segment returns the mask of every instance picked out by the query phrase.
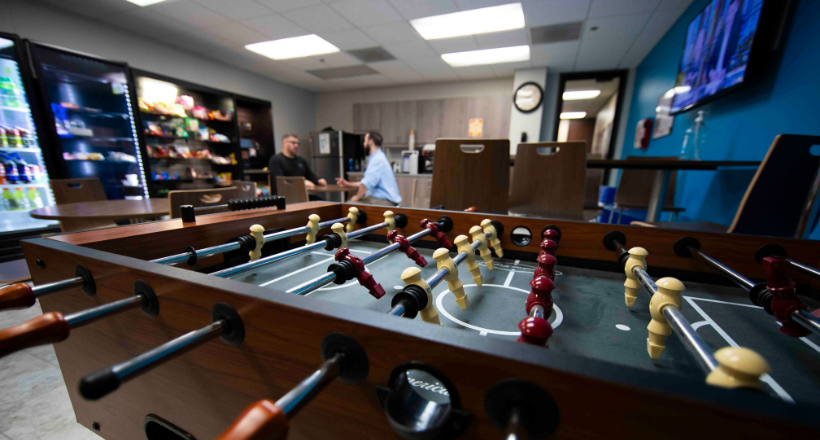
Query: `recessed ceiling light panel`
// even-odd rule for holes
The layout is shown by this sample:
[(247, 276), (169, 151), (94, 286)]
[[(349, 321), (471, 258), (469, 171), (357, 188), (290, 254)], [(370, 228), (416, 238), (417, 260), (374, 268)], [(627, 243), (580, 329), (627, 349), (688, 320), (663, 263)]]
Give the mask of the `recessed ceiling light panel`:
[(339, 52), (340, 49), (315, 34), (282, 39), (250, 44), (244, 47), (249, 50), (275, 60), (280, 60), (319, 55)]
[(563, 100), (580, 100), (593, 99), (597, 97), (601, 94), (601, 90), (582, 90), (580, 91), (568, 91), (563, 93)]
[(411, 20), (410, 23), (423, 38), (427, 40), (438, 39), (518, 29), (525, 28), (525, 20), (521, 2), (504, 5), (471, 10), (422, 18)]
[(581, 119), (585, 118), (587, 113), (585, 112), (562, 112), (560, 115), (560, 119), (564, 120), (573, 119)]
[(526, 45), (517, 46), (493, 49), (478, 50), (445, 54), (441, 55), (443, 60), (453, 67), (463, 67), (477, 65), (495, 64), (502, 63), (527, 61), (530, 60), (530, 48)]
[(163, 2), (164, 0), (126, 0), (137, 5), (143, 7)]

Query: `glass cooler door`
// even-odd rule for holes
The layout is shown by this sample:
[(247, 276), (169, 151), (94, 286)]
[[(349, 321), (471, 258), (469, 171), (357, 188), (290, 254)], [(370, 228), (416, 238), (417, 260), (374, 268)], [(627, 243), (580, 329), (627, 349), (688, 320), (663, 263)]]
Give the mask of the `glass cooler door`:
[(108, 199), (137, 199), (148, 198), (142, 158), (139, 149), (132, 104), (133, 92), (127, 65), (98, 59), (38, 44), (31, 44), (32, 51), (45, 103), (47, 119), (51, 121), (51, 134), (61, 159), (64, 175), (68, 178), (98, 177), (101, 181)]
[(54, 204), (53, 197), (48, 181), (48, 175), (30, 102), (32, 95), (26, 86), (31, 83), (20, 57), (20, 39), (13, 35), (0, 33), (0, 198), (0, 234), (15, 232), (32, 231), (57, 225), (58, 222), (34, 219), (29, 216), (30, 210)]

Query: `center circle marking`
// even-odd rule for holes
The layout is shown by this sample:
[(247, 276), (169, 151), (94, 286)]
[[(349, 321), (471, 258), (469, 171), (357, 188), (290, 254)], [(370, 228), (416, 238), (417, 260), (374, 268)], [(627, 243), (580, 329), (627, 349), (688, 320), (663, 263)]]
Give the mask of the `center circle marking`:
[[(439, 313), (443, 315), (450, 320), (462, 326), (484, 333), (511, 336), (516, 336), (520, 335), (520, 331), (506, 331), (487, 329), (464, 322), (451, 315), (443, 306), (443, 299), (446, 294), (452, 292), (449, 290), (445, 290), (436, 297), (436, 305)], [(554, 321), (550, 323), (553, 329), (557, 328), (563, 322), (563, 314), (559, 306), (553, 303), (553, 309), (556, 316)], [(484, 284), (480, 287), (489, 286), (518, 291), (529, 295), (530, 292), (519, 288), (494, 284)], [(468, 284), (463, 286), (464, 288), (471, 287), (479, 287), (475, 284)]]

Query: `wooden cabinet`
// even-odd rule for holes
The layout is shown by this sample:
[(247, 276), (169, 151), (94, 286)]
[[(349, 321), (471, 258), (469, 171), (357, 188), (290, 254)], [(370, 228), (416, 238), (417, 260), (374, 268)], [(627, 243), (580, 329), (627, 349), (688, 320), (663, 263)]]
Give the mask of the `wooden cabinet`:
[(416, 108), (416, 142), (424, 144), (427, 143), (434, 143), (437, 138), (442, 136), (442, 130), (443, 100), (423, 100), (417, 101)]
[(483, 119), (483, 138), (506, 139), (509, 134), (511, 103), (507, 96), (488, 96), (475, 98), (454, 98), (427, 100), (353, 104), (354, 132), (379, 131), (384, 138), (385, 145), (391, 146), (406, 145), (410, 130), (415, 130), (415, 139), (417, 144), (435, 143), (437, 138), (467, 138), (469, 131), (469, 120), (476, 118)]

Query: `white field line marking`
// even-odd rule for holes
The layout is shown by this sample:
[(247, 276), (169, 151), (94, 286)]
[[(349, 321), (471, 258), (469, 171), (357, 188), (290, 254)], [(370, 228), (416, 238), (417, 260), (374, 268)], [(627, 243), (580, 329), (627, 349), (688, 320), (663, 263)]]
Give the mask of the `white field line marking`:
[[(445, 290), (436, 297), (436, 306), (440, 314), (460, 325), (480, 332), (481, 336), (485, 333), (501, 335), (514, 336), (520, 335), (520, 331), (504, 331), (488, 329), (463, 322), (450, 314), (443, 306), (443, 298), (451, 291)], [(554, 322), (551, 323), (553, 329), (557, 328), (563, 322), (563, 313), (557, 305), (553, 304), (553, 309), (556, 315)], [(494, 284), (483, 284), (483, 286), (488, 286), (505, 288), (529, 294), (529, 292), (524, 290), (513, 287)], [(476, 284), (463, 285), (464, 288), (471, 287), (477, 287)]]
[(510, 270), (508, 275), (504, 283), (504, 287), (509, 287), (512, 281), (513, 277), (515, 273), (515, 270)]
[(310, 269), (314, 267), (328, 262), (335, 259), (331, 256), (330, 258), (323, 260), (316, 263), (303, 268), (266, 282), (258, 286), (263, 287), (291, 276), (304, 271)]
[(701, 327), (710, 323), (706, 321), (700, 321), (692, 324), (692, 328), (695, 330), (696, 330)]
[[(701, 301), (739, 306), (760, 309), (764, 308), (755, 305), (723, 301), (711, 299), (701, 298), (694, 298)], [(820, 354), (820, 346), (819, 346), (810, 340), (805, 337), (800, 337), (799, 339), (815, 350)], [(697, 329), (700, 326), (696, 326), (699, 323), (693, 324), (693, 328)], [(782, 326), (781, 322), (775, 321), (778, 325)]]
[[(696, 311), (714, 328), (717, 333), (721, 335), (728, 344), (734, 347), (740, 347), (717, 323), (696, 304), (694, 300), (699, 299), (688, 296), (682, 296), (692, 307)], [(792, 397), (769, 375), (766, 374), (760, 377), (762, 381), (770, 385), (775, 392), (785, 401), (791, 403), (795, 403)]]

